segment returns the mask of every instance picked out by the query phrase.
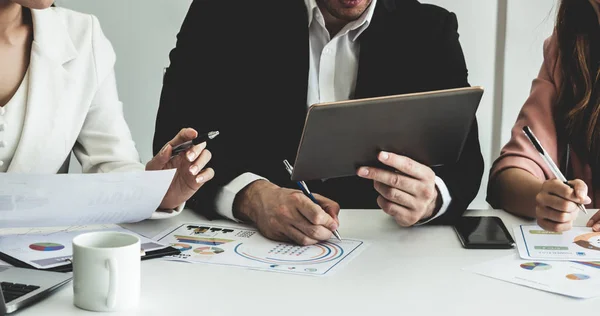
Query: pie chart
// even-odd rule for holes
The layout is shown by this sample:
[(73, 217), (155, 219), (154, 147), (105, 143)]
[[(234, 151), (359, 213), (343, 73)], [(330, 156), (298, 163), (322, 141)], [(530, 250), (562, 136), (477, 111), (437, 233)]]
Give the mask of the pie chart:
[(170, 245), (172, 246), (172, 247), (177, 249), (181, 251), (182, 252), (192, 249), (192, 246), (188, 245), (189, 244), (179, 243), (174, 243)]
[(55, 251), (59, 250), (64, 249), (64, 246), (60, 244), (56, 243), (44, 242), (40, 242), (42, 243), (36, 243), (29, 245), (29, 248), (36, 251)]
[(201, 247), (194, 249), (194, 253), (195, 252), (201, 255), (214, 255), (219, 254), (224, 252), (224, 250), (220, 248), (216, 247)]
[(590, 276), (582, 274), (569, 274), (565, 277), (571, 280), (586, 280), (590, 278)]
[(537, 262), (527, 262), (529, 263), (524, 263), (520, 265), (520, 267), (527, 270), (540, 271), (547, 270), (551, 269), (551, 265), (545, 263)]

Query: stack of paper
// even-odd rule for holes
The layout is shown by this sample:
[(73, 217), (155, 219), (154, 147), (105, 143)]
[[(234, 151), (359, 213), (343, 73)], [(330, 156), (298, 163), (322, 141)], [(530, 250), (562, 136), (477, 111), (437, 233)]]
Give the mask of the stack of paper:
[(158, 171), (101, 173), (95, 174), (48, 174), (44, 175), (26, 174), (0, 173), (0, 229), (26, 227), (54, 227), (80, 225), (109, 224), (136, 222), (149, 218), (154, 213), (168, 189), (175, 173), (175, 169)]

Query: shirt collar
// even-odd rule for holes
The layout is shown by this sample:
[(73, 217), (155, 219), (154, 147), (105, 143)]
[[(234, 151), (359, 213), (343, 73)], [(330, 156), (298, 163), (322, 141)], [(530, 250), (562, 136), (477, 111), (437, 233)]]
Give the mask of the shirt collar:
[[(366, 29), (369, 25), (372, 19), (374, 13), (377, 0), (372, 0), (371, 3), (365, 12), (355, 21), (350, 22), (347, 26), (352, 25), (352, 31), (349, 35), (352, 41), (356, 41), (356, 40)], [(316, 10), (320, 10), (315, 0), (304, 0), (307, 9), (308, 15), (308, 26), (310, 27), (311, 23), (313, 22)]]

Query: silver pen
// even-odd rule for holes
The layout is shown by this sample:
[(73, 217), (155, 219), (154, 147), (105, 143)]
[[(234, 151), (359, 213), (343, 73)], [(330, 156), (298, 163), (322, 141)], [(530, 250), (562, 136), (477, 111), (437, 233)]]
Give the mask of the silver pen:
[[(297, 184), (303, 193), (308, 197), (316, 204), (318, 204), (318, 202), (308, 188), (305, 182), (303, 181), (297, 181)], [(290, 175), (291, 177), (293, 170), (293, 168), (290, 163), (286, 160), (283, 161), (286, 169)], [(336, 238), (341, 241), (342, 241), (341, 237), (339, 233), (336, 228), (336, 230), (332, 232)]]
[(183, 143), (174, 147), (173, 147), (172, 151), (171, 158), (176, 156), (180, 153), (187, 150), (192, 147), (201, 143), (212, 139), (219, 135), (219, 131), (213, 131), (200, 135), (194, 139)]
[[(527, 137), (541, 156), (552, 172), (556, 178), (568, 186), (572, 188), (574, 187), (570, 184), (568, 182), (564, 175), (560, 171), (560, 170), (553, 161), (541, 145), (541, 144), (528, 126), (524, 126), (523, 131)], [(581, 204), (577, 203), (578, 208), (586, 214), (588, 214), (586, 208)]]

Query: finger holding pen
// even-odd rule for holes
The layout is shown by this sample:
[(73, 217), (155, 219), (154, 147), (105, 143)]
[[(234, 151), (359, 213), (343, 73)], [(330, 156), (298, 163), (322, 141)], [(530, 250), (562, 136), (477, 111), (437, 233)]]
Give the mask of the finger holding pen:
[(316, 204), (308, 199), (305, 199), (303, 196), (298, 199), (297, 209), (299, 213), (305, 220), (300, 220), (294, 221), (293, 226), (300, 230), (304, 234), (316, 240), (326, 240), (332, 237), (333, 231), (337, 230), (338, 224), (320, 205)]
[[(543, 147), (529, 126), (524, 126), (522, 130), (531, 143), (554, 175), (557, 179), (573, 189), (573, 185), (569, 183), (558, 167), (547, 152)], [(585, 186), (585, 190), (580, 184), (576, 190), (578, 193), (579, 191), (578, 195), (583, 198), (583, 193), (587, 198), (587, 187), (583, 181), (579, 180), (574, 181), (579, 181)], [(587, 210), (583, 204), (589, 204), (581, 202), (576, 205), (578, 209), (587, 215)]]
[(579, 209), (578, 205), (591, 203), (591, 199), (587, 195), (587, 186), (582, 180), (573, 180), (565, 183), (557, 179), (552, 179), (544, 182), (540, 191), (536, 197), (536, 217), (539, 225), (546, 230), (560, 232), (570, 230), (579, 213)]
[[(333, 234), (339, 241), (343, 241), (342, 240), (341, 236), (337, 230), (337, 228), (339, 225), (339, 221), (338, 216), (340, 208), (339, 204), (331, 200), (319, 195), (319, 200), (311, 193), (304, 181), (298, 181), (297, 184), (301, 191), (316, 205), (321, 206), (323, 210), (333, 218), (334, 218), (336, 225), (334, 229), (332, 229)], [(293, 172), (293, 168), (286, 159), (283, 162), (286, 169), (288, 173), (292, 176)]]
[(219, 131), (212, 131), (204, 134), (198, 135), (193, 139), (183, 142), (172, 148), (171, 158), (176, 156), (185, 151), (187, 158), (191, 163), (198, 155), (206, 146), (206, 142), (214, 138), (219, 135)]

